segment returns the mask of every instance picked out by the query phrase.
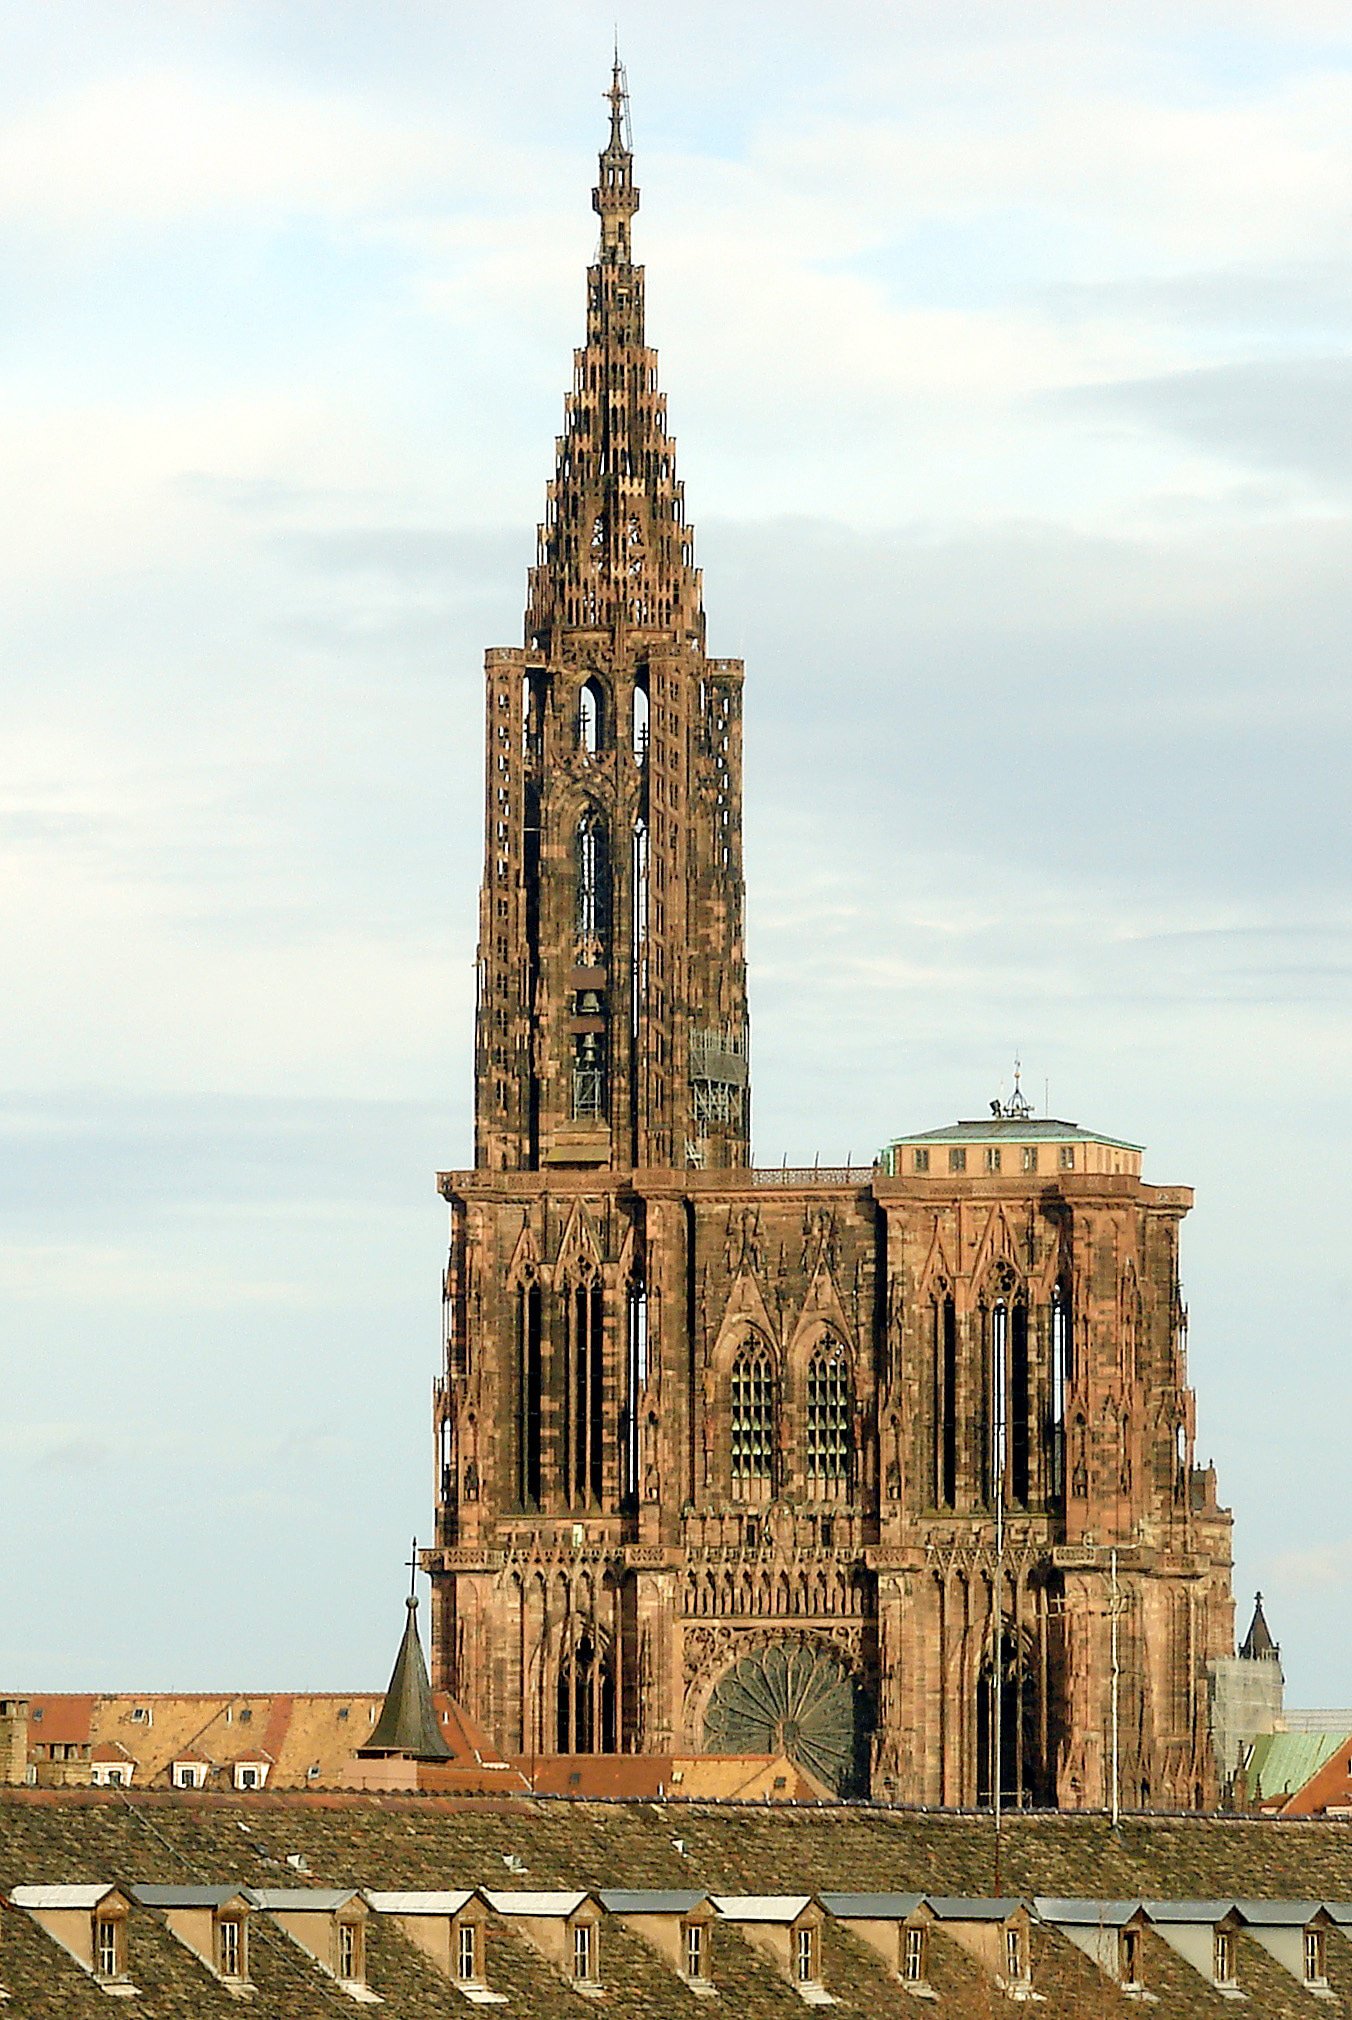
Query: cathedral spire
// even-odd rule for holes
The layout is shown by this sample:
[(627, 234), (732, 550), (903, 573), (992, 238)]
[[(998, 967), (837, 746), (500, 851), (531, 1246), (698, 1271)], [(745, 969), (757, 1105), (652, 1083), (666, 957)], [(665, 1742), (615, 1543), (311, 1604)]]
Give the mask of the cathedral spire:
[(588, 269), (586, 344), (574, 354), (574, 384), (565, 406), (565, 432), (557, 441), (557, 461), (530, 581), (526, 620), (527, 646), (557, 654), (569, 633), (616, 635), (618, 629), (666, 636), (679, 645), (702, 644), (704, 629), (699, 571), (694, 567), (692, 534), (685, 522), (683, 489), (675, 474), (675, 444), (667, 432), (665, 397), (658, 390), (657, 353), (645, 343), (644, 268), (632, 262), (631, 223), (640, 201), (634, 182), (625, 73), (616, 54), (609, 90), (610, 127), (591, 200), (601, 222), (596, 262)]

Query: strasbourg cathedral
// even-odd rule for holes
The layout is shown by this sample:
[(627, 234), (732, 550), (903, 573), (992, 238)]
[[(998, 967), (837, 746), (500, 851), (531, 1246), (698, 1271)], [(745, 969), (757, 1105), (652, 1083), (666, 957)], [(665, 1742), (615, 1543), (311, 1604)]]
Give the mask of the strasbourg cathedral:
[(1142, 1182), (1139, 1147), (1033, 1114), (1019, 1095), (984, 1118), (898, 1140), (868, 1170), (758, 1169), (751, 1163), (741, 810), (743, 664), (706, 654), (702, 591), (630, 238), (638, 203), (619, 65), (594, 201), (601, 233), (519, 646), (486, 652), (486, 827), (478, 954), (475, 1167), (440, 1176), (451, 1214), (445, 1366), (435, 1396), (437, 1539), (421, 1558), (433, 1581), (433, 1683), (455, 1695), (508, 1754), (787, 1752), (833, 1790), (937, 1806), (1001, 1802), (1078, 1807), (1210, 1808), (1217, 1790), (1208, 1732), (1207, 1664), (1233, 1651), (1229, 1515), (1195, 1458), (1177, 1244), (1190, 1190)]

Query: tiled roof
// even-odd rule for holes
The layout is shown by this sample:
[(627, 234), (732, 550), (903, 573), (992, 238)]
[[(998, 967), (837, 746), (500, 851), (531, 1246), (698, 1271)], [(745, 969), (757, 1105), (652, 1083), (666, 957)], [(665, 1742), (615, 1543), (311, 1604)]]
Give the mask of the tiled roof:
[[(93, 1760), (130, 1759), (136, 1763), (134, 1782), (138, 1789), (169, 1781), (173, 1761), (192, 1760), (228, 1774), (235, 1761), (267, 1761), (271, 1788), (353, 1787), (355, 1750), (370, 1739), (384, 1703), (380, 1692), (59, 1694), (30, 1697), (29, 1747), (90, 1743)], [(474, 1784), (482, 1779), (478, 1769), (500, 1762), (502, 1758), (470, 1716), (444, 1693), (433, 1696), (438, 1726), (457, 1768), (471, 1769)]]
[(829, 1800), (833, 1792), (786, 1755), (758, 1754), (686, 1756), (617, 1754), (609, 1755), (521, 1755), (512, 1764), (532, 1792), (582, 1797), (651, 1798), (674, 1795), (693, 1800), (733, 1799), (795, 1801)]
[(30, 1744), (86, 1744), (92, 1740), (94, 1711), (98, 1701), (93, 1694), (29, 1695), (28, 1731)]
[[(144, 1793), (131, 1804), (108, 1791), (14, 1791), (0, 1793), (0, 1882), (132, 1883), (294, 1890), (287, 1857), (304, 1857), (320, 1891), (495, 1887), (509, 1857), (522, 1863), (530, 1890), (705, 1890), (727, 1894), (916, 1892), (981, 1897), (994, 1893), (993, 1839), (989, 1818), (923, 1815), (862, 1806), (801, 1809), (499, 1799)], [(1352, 1902), (1352, 1832), (1344, 1824), (1263, 1819), (1125, 1818), (1115, 1831), (1104, 1817), (1010, 1817), (1001, 1829), (1001, 1892), (1066, 1901), (1164, 1900)], [(107, 2020), (107, 1997), (25, 1914), (0, 1909), (0, 1976), (17, 2020)], [(128, 1946), (139, 2011), (156, 2020), (234, 2020), (238, 2005), (154, 1914), (133, 1904)], [(1141, 2008), (1116, 1990), (1066, 1935), (1034, 1921), (1031, 1951), (1038, 2020), (1140, 2020)], [(251, 2020), (335, 2020), (335, 1986), (262, 1914), (250, 1926)], [(669, 1964), (621, 1921), (601, 1928), (602, 2007), (612, 2020), (671, 2020), (687, 2003)], [(367, 1919), (369, 1981), (393, 2020), (442, 2020), (459, 2003), (433, 1965), (387, 1916)], [(507, 1997), (506, 2020), (579, 2020), (579, 1998), (520, 1936), (520, 1922), (489, 1916), (488, 1981)], [(821, 1938), (822, 1970), (842, 2020), (921, 2020), (883, 1961), (848, 1929), (828, 1919)], [(732, 1923), (716, 1928), (710, 1957), (724, 2011), (746, 2020), (803, 2019), (799, 1996)], [(931, 1929), (926, 1970), (938, 1997), (934, 2020), (986, 2020), (1005, 2003), (944, 1923)], [(1235, 2009), (1149, 1926), (1141, 1943), (1146, 1980), (1166, 2020), (1220, 2020)], [(1311, 1996), (1242, 1926), (1235, 1941), (1239, 1979), (1256, 2020), (1310, 2020)], [(1329, 2020), (1352, 2020), (1352, 1937), (1339, 1928), (1328, 1932)]]

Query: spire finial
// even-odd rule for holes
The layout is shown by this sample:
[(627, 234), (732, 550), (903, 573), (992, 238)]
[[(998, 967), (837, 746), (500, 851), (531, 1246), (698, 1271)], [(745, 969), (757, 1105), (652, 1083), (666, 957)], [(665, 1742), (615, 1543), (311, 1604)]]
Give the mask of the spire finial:
[(414, 1608), (417, 1604), (416, 1591), (416, 1576), (418, 1568), (418, 1549), (416, 1535), (411, 1541), (411, 1553), (406, 1567), (410, 1569), (409, 1600), (409, 1605)]
[(628, 103), (627, 80), (618, 49), (618, 32), (616, 28), (611, 84), (603, 96), (609, 103), (611, 110), (611, 131), (608, 151), (630, 152), (630, 136), (628, 130)]
[(610, 131), (607, 144), (600, 154), (598, 183), (593, 192), (593, 206), (601, 219), (601, 263), (608, 265), (630, 264), (630, 222), (639, 204), (638, 192), (633, 188), (631, 138), (628, 108), (627, 78), (616, 44), (610, 86), (603, 96), (610, 105)]

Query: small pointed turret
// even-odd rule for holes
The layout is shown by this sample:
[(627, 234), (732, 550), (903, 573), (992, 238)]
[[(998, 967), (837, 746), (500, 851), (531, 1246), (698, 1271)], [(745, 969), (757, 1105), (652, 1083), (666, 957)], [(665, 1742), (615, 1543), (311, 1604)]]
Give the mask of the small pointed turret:
[(1239, 1650), (1240, 1657), (1249, 1660), (1279, 1660), (1279, 1645), (1273, 1640), (1266, 1620), (1260, 1591), (1255, 1594), (1254, 1611), (1247, 1635)]
[(361, 1758), (395, 1754), (418, 1760), (442, 1760), (451, 1758), (451, 1751), (441, 1734), (416, 1624), (417, 1597), (410, 1595), (406, 1602), (408, 1618), (380, 1716), (368, 1740), (356, 1751)]

